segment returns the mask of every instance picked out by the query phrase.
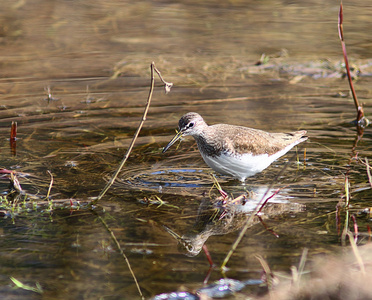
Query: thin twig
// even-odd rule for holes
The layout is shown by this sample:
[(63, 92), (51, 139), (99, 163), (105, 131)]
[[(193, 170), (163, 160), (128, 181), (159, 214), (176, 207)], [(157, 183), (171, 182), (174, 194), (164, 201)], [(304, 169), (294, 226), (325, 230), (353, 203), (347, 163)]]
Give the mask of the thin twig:
[(151, 80), (150, 89), (147, 101), (142, 118), (136, 132), (135, 133), (130, 145), (125, 155), (118, 168), (110, 180), (100, 193), (99, 196), (91, 203), (93, 204), (99, 201), (106, 193), (115, 181), (121, 171), (129, 156), (132, 150), (138, 136), (143, 125), (146, 120), (147, 115), (150, 105), (154, 88), (154, 70), (158, 75), (160, 79), (165, 85), (165, 92), (168, 93), (173, 85), (173, 83), (166, 82), (162, 77), (160, 72), (157, 69), (154, 62), (152, 62), (150, 67), (151, 71)]
[(359, 103), (354, 87), (350, 70), (347, 53), (346, 50), (346, 46), (344, 41), (343, 26), (343, 6), (341, 1), (338, 19), (338, 27), (339, 37), (341, 42), (345, 64), (349, 85), (357, 112), (357, 117), (356, 122), (358, 126), (368, 126), (369, 122), (369, 121), (366, 117), (365, 119), (363, 108)]
[(115, 235), (112, 230), (111, 230), (107, 224), (103, 219), (103, 218), (96, 213), (97, 216), (106, 229), (110, 234), (112, 239), (116, 245), (117, 248), (124, 259), (132, 276), (137, 288), (140, 295), (141, 299), (145, 299), (143, 295), (140, 287), (136, 277), (132, 269), (129, 261), (127, 257), (121, 247)]
[(340, 6), (338, 22), (338, 26), (339, 38), (340, 38), (342, 47), (345, 64), (345, 66), (349, 82), (349, 84), (352, 94), (354, 101), (354, 103), (357, 110), (360, 107), (356, 94), (352, 80), (352, 79), (349, 66), (348, 58), (346, 50), (346, 47), (344, 39), (343, 28), (343, 6), (341, 1)]

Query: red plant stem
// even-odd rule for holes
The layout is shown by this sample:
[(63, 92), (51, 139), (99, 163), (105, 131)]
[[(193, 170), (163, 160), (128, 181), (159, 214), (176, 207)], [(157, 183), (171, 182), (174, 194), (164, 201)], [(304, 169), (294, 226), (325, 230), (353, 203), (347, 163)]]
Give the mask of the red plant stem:
[(15, 122), (13, 121), (11, 125), (11, 129), (10, 138), (11, 140), (15, 140), (17, 135), (17, 122)]
[(364, 114), (363, 107), (359, 105), (359, 103), (357, 97), (352, 80), (346, 49), (346, 46), (344, 41), (343, 28), (343, 10), (342, 1), (340, 5), (340, 6), (338, 22), (338, 26), (339, 38), (340, 38), (342, 47), (344, 60), (345, 62), (345, 66), (348, 78), (348, 80), (350, 88), (356, 109), (357, 109), (357, 122), (359, 122), (364, 116)]
[(273, 230), (269, 228), (259, 215), (256, 215), (259, 220), (266, 230), (271, 233), (277, 238), (281, 237)]
[(17, 137), (16, 139), (17, 131), (17, 122), (13, 121), (12, 122), (11, 126), (10, 139), (10, 147), (12, 155), (15, 156), (16, 154), (16, 143)]
[(278, 188), (275, 192), (264, 201), (260, 208), (257, 212), (256, 214), (257, 216), (260, 212), (261, 213), (262, 210), (268, 201), (274, 197), (276, 195), (283, 189), (287, 187), (287, 185), (281, 188)]

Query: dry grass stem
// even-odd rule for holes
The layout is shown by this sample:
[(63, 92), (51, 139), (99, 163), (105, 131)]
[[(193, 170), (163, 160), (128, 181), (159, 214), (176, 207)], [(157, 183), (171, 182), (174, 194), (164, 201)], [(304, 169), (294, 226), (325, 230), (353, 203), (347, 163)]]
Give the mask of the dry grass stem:
[(354, 254), (356, 258), (359, 265), (361, 271), (364, 276), (366, 274), (364, 264), (362, 259), (355, 241), (352, 232), (348, 231), (347, 230), (347, 234), (349, 237), (350, 243)]
[(14, 189), (18, 192), (21, 193), (23, 192), (22, 188), (17, 177), (15, 172), (14, 171), (10, 173), (10, 180)]
[(51, 190), (53, 185), (54, 179), (52, 174), (49, 170), (47, 171), (50, 176), (51, 177), (49, 186), (48, 191), (46, 197), (48, 199), (50, 195)]
[(302, 274), (304, 273), (304, 269), (307, 258), (308, 250), (308, 248), (304, 248), (302, 254), (300, 262), (298, 268), (298, 279), (300, 282)]
[(271, 291), (273, 287), (274, 281), (274, 275), (271, 270), (268, 264), (265, 260), (261, 255), (255, 255), (255, 257), (260, 263), (266, 276), (266, 281), (268, 288), (269, 291)]
[(349, 207), (350, 199), (350, 185), (348, 177), (349, 176), (345, 176), (345, 206), (348, 207)]

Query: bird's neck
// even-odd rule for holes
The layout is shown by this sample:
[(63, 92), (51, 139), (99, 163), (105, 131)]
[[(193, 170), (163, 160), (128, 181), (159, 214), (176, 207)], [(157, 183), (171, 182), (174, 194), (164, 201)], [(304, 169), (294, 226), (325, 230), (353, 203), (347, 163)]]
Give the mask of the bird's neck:
[(198, 135), (193, 135), (197, 143), (199, 149), (204, 155), (211, 156), (216, 156), (220, 155), (221, 151), (221, 145), (216, 144), (214, 139), (213, 138), (213, 129), (209, 126), (208, 130), (204, 130), (197, 134)]

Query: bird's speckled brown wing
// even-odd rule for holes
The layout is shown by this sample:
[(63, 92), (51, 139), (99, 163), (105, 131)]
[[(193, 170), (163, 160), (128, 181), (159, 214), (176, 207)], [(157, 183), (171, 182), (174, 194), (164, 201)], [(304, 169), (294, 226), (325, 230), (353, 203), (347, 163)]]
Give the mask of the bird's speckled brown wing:
[(295, 145), (306, 140), (306, 131), (301, 131), (286, 133), (270, 133), (260, 130), (244, 127), (229, 125), (224, 125), (218, 124), (209, 127), (214, 129), (210, 130), (211, 134), (221, 134), (225, 137), (224, 142), (225, 145), (219, 144), (217, 148), (234, 149), (233, 152), (239, 154), (250, 152), (254, 155), (266, 154), (271, 155), (283, 149), (291, 144)]

